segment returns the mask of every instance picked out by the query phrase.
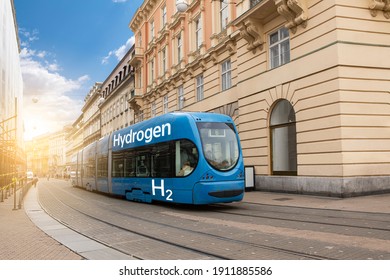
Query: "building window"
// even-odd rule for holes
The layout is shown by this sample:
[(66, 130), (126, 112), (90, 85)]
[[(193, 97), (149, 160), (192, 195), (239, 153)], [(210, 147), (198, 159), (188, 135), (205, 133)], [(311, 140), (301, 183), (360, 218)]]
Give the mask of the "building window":
[(138, 42), (138, 47), (142, 47), (142, 42), (143, 44), (142, 39), (142, 34), (140, 31), (138, 34), (138, 39), (139, 37)]
[(155, 78), (154, 61), (154, 57), (151, 61), (150, 59), (149, 66), (149, 78), (148, 82), (150, 82), (147, 84), (151, 85), (153, 82)]
[(150, 24), (150, 40), (151, 42), (154, 38), (154, 21), (151, 21)]
[(164, 5), (161, 10), (162, 18), (162, 23), (161, 28), (163, 28), (167, 22), (166, 20), (167, 18), (167, 12), (166, 5)]
[(297, 152), (296, 129), (296, 121), (295, 112), (289, 101), (282, 99), (276, 103), (272, 111), (270, 118), (271, 142), (271, 159), (272, 157), (271, 169), (273, 175), (297, 175)]
[(228, 3), (223, 1), (221, 1), (220, 4), (220, 15), (221, 27), (221, 31), (225, 30), (227, 26), (228, 22)]
[(168, 113), (168, 95), (167, 95), (163, 97), (163, 112), (164, 114)]
[(290, 49), (289, 36), (289, 32), (287, 28), (282, 28), (277, 31), (271, 34), (270, 37), (270, 63), (271, 69), (280, 66), (289, 62), (290, 60)]
[(182, 50), (181, 52), (182, 46), (182, 40), (181, 35), (180, 33), (177, 37), (177, 56), (178, 62), (177, 60), (178, 64), (179, 64), (182, 59)]
[(199, 49), (201, 46), (203, 41), (202, 36), (202, 25), (201, 18), (198, 18), (195, 22), (195, 33), (196, 45), (196, 49)]
[(166, 47), (164, 47), (161, 52), (161, 63), (162, 71), (161, 75), (164, 75), (167, 69), (166, 66)]
[(197, 101), (199, 101), (203, 100), (204, 96), (204, 81), (203, 74), (196, 77), (196, 93)]
[(156, 105), (154, 101), (151, 105), (151, 117), (155, 117), (156, 115)]
[(182, 85), (178, 87), (178, 110), (182, 110), (184, 106), (184, 90), (183, 85)]
[(136, 118), (138, 122), (142, 122), (144, 119), (144, 114), (143, 110), (141, 110), (136, 113)]
[(225, 61), (222, 64), (222, 91), (229, 89), (232, 85), (231, 78), (231, 63), (230, 59)]

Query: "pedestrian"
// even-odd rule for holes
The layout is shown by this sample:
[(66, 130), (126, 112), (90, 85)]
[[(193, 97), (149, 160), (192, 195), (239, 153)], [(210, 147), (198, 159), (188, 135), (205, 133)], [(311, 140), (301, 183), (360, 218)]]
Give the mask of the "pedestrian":
[(37, 184), (38, 180), (37, 174), (36, 176), (35, 174), (32, 182), (32, 183), (34, 187), (35, 188)]

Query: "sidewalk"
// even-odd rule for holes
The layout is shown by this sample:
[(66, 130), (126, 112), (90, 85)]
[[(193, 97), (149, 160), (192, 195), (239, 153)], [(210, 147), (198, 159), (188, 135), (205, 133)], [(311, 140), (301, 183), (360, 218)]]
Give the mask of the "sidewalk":
[(81, 260), (83, 258), (55, 240), (39, 229), (28, 217), (24, 209), (13, 210), (14, 206), (14, 199), (12, 195), (0, 203), (0, 260)]

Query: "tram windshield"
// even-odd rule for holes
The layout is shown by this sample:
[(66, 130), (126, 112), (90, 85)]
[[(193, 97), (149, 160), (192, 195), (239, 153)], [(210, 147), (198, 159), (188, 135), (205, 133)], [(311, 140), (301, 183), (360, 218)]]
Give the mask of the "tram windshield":
[(226, 123), (198, 123), (198, 127), (200, 134), (202, 142), (203, 150), (205, 157), (209, 164), (218, 170), (222, 171), (226, 171), (230, 170), (235, 166), (237, 162), (239, 157), (239, 153), (237, 137), (234, 128), (232, 124)]

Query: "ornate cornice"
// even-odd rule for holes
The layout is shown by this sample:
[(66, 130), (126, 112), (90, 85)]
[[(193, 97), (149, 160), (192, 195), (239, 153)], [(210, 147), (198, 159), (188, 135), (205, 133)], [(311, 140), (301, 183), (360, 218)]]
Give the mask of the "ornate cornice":
[(370, 0), (369, 6), (370, 12), (373, 17), (376, 17), (378, 13), (378, 11), (383, 11), (384, 16), (386, 19), (390, 19), (390, 0)]
[(307, 10), (307, 5), (306, 0), (275, 0), (275, 5), (276, 3), (278, 13), (284, 17), (288, 22), (286, 26), (288, 28), (294, 33), (296, 32), (298, 26), (300, 25), (305, 28), (307, 24), (308, 15)]

